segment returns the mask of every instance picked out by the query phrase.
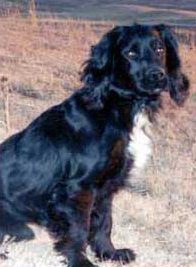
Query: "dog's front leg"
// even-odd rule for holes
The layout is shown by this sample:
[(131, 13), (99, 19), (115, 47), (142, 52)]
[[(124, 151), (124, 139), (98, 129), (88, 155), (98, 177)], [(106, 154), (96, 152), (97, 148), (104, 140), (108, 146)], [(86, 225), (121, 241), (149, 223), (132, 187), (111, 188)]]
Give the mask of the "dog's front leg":
[(111, 208), (112, 210), (112, 194), (110, 195), (105, 191), (104, 194), (100, 193), (97, 198), (94, 204), (94, 209), (91, 215), (91, 219), (90, 232), (89, 240), (91, 247), (95, 252), (97, 257), (102, 261), (105, 260), (109, 260), (118, 261), (124, 264), (134, 260), (135, 259), (135, 255), (133, 251), (129, 249), (116, 249), (112, 243), (111, 239), (112, 221)]
[(63, 196), (56, 196), (57, 201), (51, 205), (49, 212), (50, 220), (51, 222), (49, 226), (50, 233), (58, 240), (55, 245), (55, 249), (61, 254), (67, 257), (68, 263), (68, 267), (96, 267), (86, 258), (85, 253), (89, 233), (90, 217), (90, 213), (93, 199), (93, 195), (89, 192), (84, 190), (74, 195), (76, 196), (63, 200)]

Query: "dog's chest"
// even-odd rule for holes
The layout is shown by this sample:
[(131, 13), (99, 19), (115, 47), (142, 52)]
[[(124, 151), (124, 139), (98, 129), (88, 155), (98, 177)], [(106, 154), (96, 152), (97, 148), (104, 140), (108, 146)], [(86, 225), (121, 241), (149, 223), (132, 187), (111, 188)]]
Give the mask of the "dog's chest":
[(133, 167), (131, 170), (131, 174), (136, 175), (143, 169), (152, 153), (152, 126), (147, 115), (143, 110), (135, 115), (133, 128), (131, 133), (130, 134), (130, 140), (127, 148), (128, 152), (133, 160)]

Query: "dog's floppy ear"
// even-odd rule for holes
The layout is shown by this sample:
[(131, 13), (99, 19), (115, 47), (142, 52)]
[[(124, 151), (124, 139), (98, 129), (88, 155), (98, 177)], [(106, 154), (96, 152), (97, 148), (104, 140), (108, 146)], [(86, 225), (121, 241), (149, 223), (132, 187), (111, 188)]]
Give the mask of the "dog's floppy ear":
[(158, 25), (156, 25), (155, 28), (159, 33), (161, 37), (164, 42), (166, 49), (166, 66), (169, 77), (169, 85), (170, 95), (173, 100), (179, 105), (183, 104), (187, 97), (188, 96), (189, 82), (187, 78), (181, 71), (181, 63), (179, 55), (178, 46), (177, 42), (169, 26), (162, 24)]
[(173, 74), (180, 68), (181, 64), (179, 56), (178, 47), (178, 45), (173, 33), (172, 34), (171, 29), (169, 26), (162, 24), (158, 25), (156, 25), (155, 28), (159, 33), (161, 37), (164, 42), (166, 49), (166, 64), (168, 73), (172, 75)]
[(84, 83), (90, 84), (94, 83), (95, 84), (100, 82), (105, 76), (109, 75), (112, 69), (113, 57), (113, 51), (120, 33), (122, 28), (123, 27), (117, 26), (103, 36), (99, 43), (91, 47), (90, 56), (89, 61), (88, 59), (85, 63), (85, 67), (82, 74), (81, 79), (81, 81), (86, 82)]
[(84, 94), (83, 97), (87, 107), (90, 109), (99, 110), (104, 107), (105, 100), (107, 97), (108, 89), (107, 91), (110, 80), (110, 74), (112, 73), (113, 63), (113, 58), (114, 48), (116, 47), (117, 41), (119, 36), (122, 31), (122, 27), (118, 26), (112, 30), (105, 34), (102, 38), (99, 43), (91, 47), (90, 56), (89, 60), (85, 61), (85, 66), (83, 72), (81, 76), (81, 80), (85, 83), (87, 89)]

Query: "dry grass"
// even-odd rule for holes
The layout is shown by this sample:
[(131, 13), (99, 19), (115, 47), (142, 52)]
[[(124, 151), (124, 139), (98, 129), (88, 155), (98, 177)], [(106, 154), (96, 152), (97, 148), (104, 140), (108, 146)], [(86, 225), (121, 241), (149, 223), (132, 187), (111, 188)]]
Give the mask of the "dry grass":
[[(120, 247), (124, 246), (133, 248), (138, 254), (137, 261), (129, 266), (136, 267), (178, 267), (195, 267), (196, 257), (196, 139), (195, 135), (196, 129), (196, 78), (195, 74), (196, 48), (191, 49), (185, 45), (181, 45), (180, 50), (185, 71), (192, 81), (191, 94), (184, 108), (177, 108), (170, 100), (166, 94), (163, 99), (164, 110), (158, 115), (155, 130), (155, 149), (154, 154), (145, 173), (138, 178), (132, 179), (135, 186), (135, 192), (125, 191), (116, 197), (114, 205), (114, 219), (113, 240)], [(82, 63), (87, 57), (91, 43), (95, 43), (103, 32), (112, 27), (112, 23), (96, 23), (84, 21), (49, 19), (36, 19), (35, 15), (24, 19), (19, 15), (14, 15), (7, 18), (1, 18), (0, 27), (1, 36), (0, 51), (0, 61), (1, 77), (7, 77), (1, 81), (0, 102), (0, 140), (26, 126), (32, 119), (49, 106), (60, 101), (80, 86), (79, 75)], [(10, 259), (1, 263), (1, 267), (37, 267), (62, 266), (59, 259), (52, 250), (52, 244), (44, 231), (36, 227), (37, 239), (31, 242), (18, 244), (11, 244), (8, 249), (10, 250)], [(113, 263), (98, 263), (101, 267), (121, 266)], [(89, 251), (89, 256), (94, 262), (98, 262)]]

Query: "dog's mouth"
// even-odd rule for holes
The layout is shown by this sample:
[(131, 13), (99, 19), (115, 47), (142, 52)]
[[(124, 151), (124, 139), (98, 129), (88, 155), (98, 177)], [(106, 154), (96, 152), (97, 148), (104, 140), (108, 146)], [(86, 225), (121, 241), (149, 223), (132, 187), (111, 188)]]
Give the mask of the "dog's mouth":
[(140, 92), (140, 93), (144, 94), (142, 93), (149, 95), (149, 96), (154, 95), (158, 95), (165, 91), (169, 91), (168, 88), (168, 80), (165, 76), (165, 78), (159, 81), (149, 83), (151, 82), (148, 81), (143, 84), (145, 85), (138, 88)]
[(164, 79), (158, 81), (153, 84), (152, 85), (151, 90), (154, 94), (158, 94), (162, 92), (163, 91), (168, 91), (168, 81), (167, 77), (162, 78)]

